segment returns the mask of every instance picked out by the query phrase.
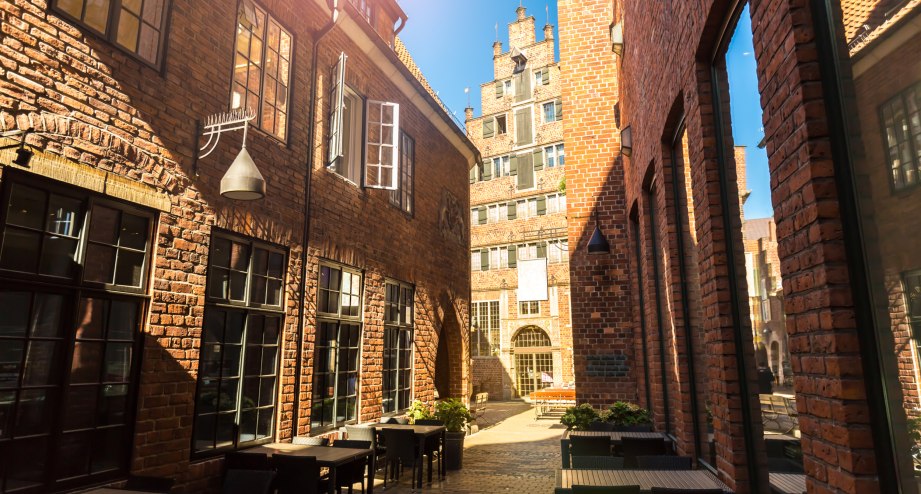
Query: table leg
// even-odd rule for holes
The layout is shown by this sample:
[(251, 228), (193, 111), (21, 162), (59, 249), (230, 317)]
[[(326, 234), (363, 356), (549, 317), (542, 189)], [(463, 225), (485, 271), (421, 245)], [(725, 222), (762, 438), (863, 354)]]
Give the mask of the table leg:
[(376, 452), (372, 451), (372, 455), (369, 455), (367, 463), (368, 465), (368, 480), (367, 478), (368, 485), (367, 490), (367, 494), (373, 494), (374, 483), (376, 463)]
[(446, 430), (441, 431), (441, 453), (439, 465), (440, 473), (440, 477), (442, 480), (446, 478), (446, 467), (445, 456), (444, 454), (446, 450)]
[(337, 485), (336, 470), (337, 470), (336, 466), (331, 466), (329, 469), (329, 485), (328, 494), (336, 494), (336, 483)]

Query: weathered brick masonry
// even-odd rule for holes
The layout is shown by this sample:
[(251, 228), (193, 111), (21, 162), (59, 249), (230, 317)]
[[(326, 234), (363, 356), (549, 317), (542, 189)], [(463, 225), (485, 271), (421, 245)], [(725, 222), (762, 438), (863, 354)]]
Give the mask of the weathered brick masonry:
[[(377, 17), (377, 32), (348, 4), (341, 15), (344, 19), (321, 41), (316, 80), (311, 82), (313, 38), (330, 16), (323, 1), (267, 0), (258, 5), (293, 36), (286, 139), (282, 140), (251, 126), (246, 145), (268, 185), (264, 200), (242, 203), (220, 197), (218, 183), (240, 147), (241, 132), (225, 135), (213, 155), (196, 161), (199, 118), (229, 109), (239, 3), (179, 0), (169, 1), (164, 60), (158, 69), (119, 49), (111, 42), (61, 15), (43, 0), (3, 0), (0, 9), (0, 131), (36, 128), (26, 142), (38, 151), (31, 171), (3, 160), (1, 188), (8, 194), (10, 180), (31, 179), (41, 172), (37, 162), (56, 162), (63, 171), (83, 165), (114, 177), (93, 182), (87, 171), (69, 175), (77, 183), (114, 198), (144, 197), (143, 206), (156, 205), (148, 298), (140, 328), (144, 351), (136, 384), (137, 398), (129, 467), (93, 480), (117, 480), (127, 473), (173, 477), (181, 492), (202, 492), (216, 485), (222, 462), (191, 456), (193, 419), (212, 231), (223, 231), (264, 241), (286, 251), (283, 281), (283, 318), (273, 432), (276, 441), (311, 433), (310, 423), (319, 260), (339, 263), (364, 273), (358, 422), (381, 417), (385, 279), (414, 285), (414, 397), (431, 401), (438, 378), (445, 382), (441, 395), (469, 395), (467, 342), (470, 281), (467, 232), (469, 194), (465, 174), (472, 163), (475, 149), (450, 119), (392, 31), (396, 18)], [(329, 122), (329, 80), (340, 53), (350, 55), (346, 80), (351, 88), (368, 99), (400, 103), (401, 130), (415, 140), (413, 210), (409, 215), (389, 203), (389, 192), (359, 187), (326, 169)], [(313, 153), (307, 285), (304, 301), (299, 299), (308, 153)], [(116, 184), (119, 177), (128, 179), (127, 193), (105, 192), (105, 180)], [(319, 101), (313, 123), (307, 118), (314, 81)], [(297, 327), (300, 304), (307, 304), (304, 328)], [(439, 344), (447, 349), (447, 362), (435, 363)], [(295, 372), (300, 367), (301, 390), (295, 390)], [(0, 449), (1, 463), (9, 460), (10, 449)], [(295, 402), (300, 404), (298, 424), (293, 424)], [(311, 126), (316, 126), (316, 141), (310, 142)], [(296, 344), (301, 329), (304, 335), (302, 348)], [(440, 365), (450, 372), (436, 377)]]

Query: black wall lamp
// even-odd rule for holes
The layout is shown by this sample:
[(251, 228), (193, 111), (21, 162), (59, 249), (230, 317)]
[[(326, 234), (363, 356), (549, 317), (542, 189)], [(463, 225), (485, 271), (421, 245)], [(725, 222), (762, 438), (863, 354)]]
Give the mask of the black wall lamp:
[(588, 253), (593, 254), (610, 253), (610, 246), (599, 226), (598, 214), (596, 210), (594, 214), (595, 227), (588, 244)]
[(15, 147), (19, 147), (16, 151), (17, 156), (12, 162), (17, 165), (28, 168), (30, 161), (34, 154), (32, 150), (26, 148), (25, 142), (28, 135), (35, 130), (31, 128), (21, 132), (21, 140), (19, 144), (14, 144), (0, 147), (0, 150), (10, 149)]

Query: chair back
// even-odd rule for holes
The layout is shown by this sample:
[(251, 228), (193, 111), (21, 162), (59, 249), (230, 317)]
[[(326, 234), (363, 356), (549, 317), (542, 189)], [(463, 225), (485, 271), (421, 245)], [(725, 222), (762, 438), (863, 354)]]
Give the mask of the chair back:
[(611, 456), (573, 456), (571, 461), (572, 469), (601, 470), (620, 470), (624, 468), (624, 458)]
[(275, 476), (274, 472), (266, 470), (247, 470), (235, 469), (233, 470), (228, 470), (225, 476), (222, 494), (270, 494), (273, 489), (273, 483)]
[(680, 456), (658, 455), (660, 456), (636, 456), (637, 468), (646, 470), (692, 470), (692, 457)]
[(415, 434), (412, 430), (391, 429), (385, 428), (382, 431), (387, 446), (386, 453), (387, 458), (393, 460), (399, 460), (405, 464), (411, 464), (416, 461), (417, 444)]
[(275, 454), (272, 459), (277, 472), (276, 486), (278, 494), (317, 494), (319, 490), (320, 468), (315, 457)]
[(155, 493), (169, 493), (174, 485), (174, 479), (170, 478), (161, 477), (143, 476), (129, 475), (126, 486), (127, 490)]
[(594, 486), (572, 485), (572, 494), (640, 494), (640, 485), (622, 486)]
[(250, 453), (235, 451), (226, 453), (224, 466), (225, 470), (272, 470), (267, 454), (262, 453)]
[(329, 446), (329, 440), (327, 437), (313, 436), (297, 436), (293, 438), (292, 443), (296, 445), (321, 446)]
[(347, 439), (349, 440), (337, 440), (333, 443), (333, 447), (345, 448), (364, 449), (371, 449), (372, 444), (371, 441), (357, 440)]
[(439, 420), (435, 419), (420, 419), (415, 421), (415, 425), (422, 425), (439, 426), (443, 426), (445, 425), (444, 421)]
[(641, 456), (649, 456), (666, 455), (667, 453), (665, 442), (662, 438), (647, 438), (627, 436), (623, 436), (621, 440), (621, 451), (622, 455), (625, 459), (625, 467), (629, 469), (637, 466), (636, 461), (636, 457)]
[(607, 422), (599, 421), (594, 421), (588, 424), (588, 431), (615, 431), (615, 425)]
[(652, 487), (651, 494), (725, 494), (724, 490), (718, 488), (714, 489), (706, 488), (708, 489), (679, 488), (674, 488)]
[(374, 446), (376, 443), (376, 437), (375, 428), (366, 426), (361, 426), (345, 425), (347, 438), (350, 440), (370, 441)]
[(608, 436), (570, 436), (571, 456), (611, 456), (611, 438)]
[(404, 417), (387, 417), (380, 422), (384, 424), (389, 424), (408, 425), (408, 419)]

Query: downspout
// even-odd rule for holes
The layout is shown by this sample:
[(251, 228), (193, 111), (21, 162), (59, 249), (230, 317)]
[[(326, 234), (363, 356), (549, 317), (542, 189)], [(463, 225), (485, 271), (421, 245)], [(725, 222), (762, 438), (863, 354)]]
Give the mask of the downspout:
[(339, 0), (329, 0), (331, 15), (329, 22), (317, 32), (313, 43), (311, 63), (312, 71), (309, 94), (311, 98), (308, 117), (310, 125), (304, 186), (305, 194), (303, 214), (304, 218), (301, 259), (301, 274), (298, 291), (299, 303), (297, 329), (297, 349), (293, 422), (294, 436), (297, 436), (300, 413), (300, 401), (303, 364), (303, 347), (305, 324), (306, 286), (309, 235), (311, 222), (309, 207), (311, 195), (311, 181), (314, 165), (314, 144), (316, 140), (317, 126), (315, 120), (317, 101), (318, 50), (321, 40), (332, 30), (339, 20)]

